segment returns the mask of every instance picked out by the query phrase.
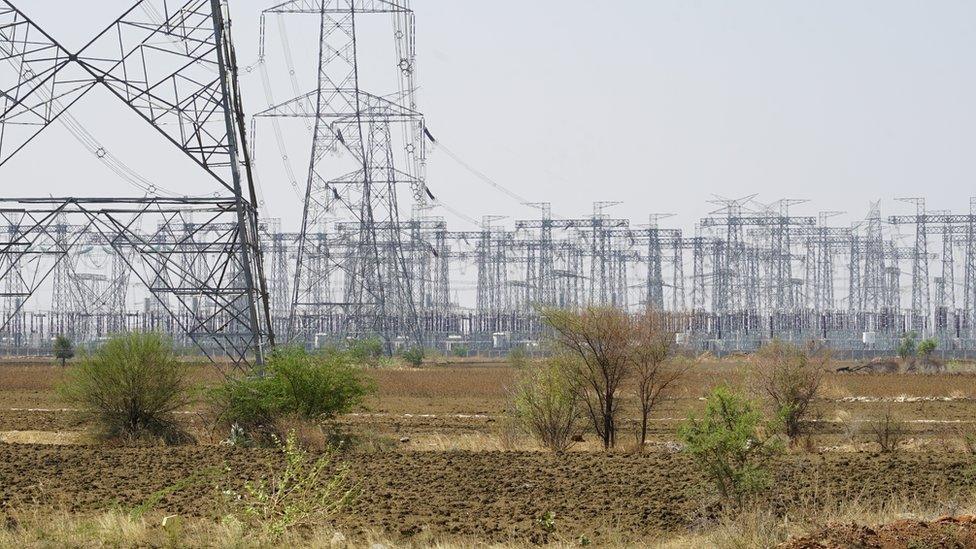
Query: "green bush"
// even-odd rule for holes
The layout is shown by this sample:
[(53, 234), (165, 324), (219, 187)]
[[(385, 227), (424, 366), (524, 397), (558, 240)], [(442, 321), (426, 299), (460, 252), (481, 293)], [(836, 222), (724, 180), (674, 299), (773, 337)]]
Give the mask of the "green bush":
[(897, 351), (900, 358), (907, 360), (914, 357), (917, 351), (917, 335), (914, 331), (909, 333), (905, 334), (898, 346)]
[(571, 371), (555, 357), (544, 362), (535, 364), (522, 370), (512, 395), (514, 414), (517, 419), (540, 443), (544, 447), (556, 453), (562, 453), (570, 448), (581, 431), (582, 412), (580, 406), (580, 402), (570, 378)]
[(383, 357), (385, 353), (383, 340), (378, 337), (371, 337), (352, 341), (348, 346), (348, 352), (350, 356), (355, 362), (375, 368), (381, 364)]
[(918, 344), (917, 351), (918, 356), (924, 359), (930, 358), (938, 346), (938, 341), (933, 338), (929, 338), (923, 340)]
[(417, 367), (421, 366), (425, 357), (425, 353), (424, 348), (417, 346), (405, 350), (402, 354), (403, 359), (412, 366)]
[(745, 497), (767, 486), (768, 482), (767, 459), (782, 450), (782, 444), (776, 439), (764, 437), (762, 433), (763, 415), (753, 403), (727, 387), (719, 386), (708, 397), (703, 418), (690, 417), (679, 429), (679, 436), (685, 445), (685, 450), (713, 483), (723, 500), (732, 500), (741, 508)]
[(456, 357), (461, 358), (467, 357), (469, 355), (469, 351), (468, 347), (463, 345), (459, 345), (452, 348), (453, 355)]
[(216, 414), (218, 424), (225, 427), (238, 426), (250, 437), (256, 438), (260, 442), (269, 442), (271, 435), (283, 438), (284, 434), (277, 429), (276, 422), (283, 419), (326, 420), (351, 411), (358, 406), (373, 389), (371, 383), (355, 365), (350, 353), (338, 352), (310, 353), (302, 348), (284, 348), (275, 350), (267, 360), (264, 377), (257, 377), (229, 380), (211, 391), (211, 398)]
[(105, 438), (128, 439), (158, 438), (168, 443), (184, 442), (189, 438), (176, 424), (173, 413), (190, 402), (187, 366), (177, 360), (171, 342), (158, 333), (134, 333), (114, 337), (94, 352), (69, 369), (59, 391), (67, 401), (93, 412)]
[(75, 353), (74, 346), (70, 339), (62, 335), (58, 335), (55, 339), (53, 346), (53, 351), (54, 357), (60, 361), (62, 366), (65, 366), (67, 360), (69, 360), (74, 357)]

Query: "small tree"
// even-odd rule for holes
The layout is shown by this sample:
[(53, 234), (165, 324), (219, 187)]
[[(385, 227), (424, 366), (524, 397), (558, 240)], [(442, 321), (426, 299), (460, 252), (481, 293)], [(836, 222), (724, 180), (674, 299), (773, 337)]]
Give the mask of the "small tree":
[(913, 332), (909, 332), (903, 336), (897, 350), (899, 357), (905, 360), (911, 359), (915, 357), (917, 350), (917, 333)]
[(769, 457), (781, 451), (783, 446), (775, 439), (764, 438), (761, 432), (762, 415), (753, 403), (724, 386), (718, 386), (708, 397), (703, 417), (699, 418), (691, 417), (679, 428), (679, 436), (686, 445), (685, 450), (703, 470), (712, 482), (723, 499), (732, 499), (741, 507), (744, 499), (747, 495), (765, 487), (768, 482), (767, 462)]
[(175, 421), (173, 413), (189, 403), (187, 367), (177, 360), (171, 342), (160, 334), (150, 333), (133, 333), (112, 338), (91, 355), (84, 357), (80, 363), (69, 369), (65, 381), (58, 389), (66, 400), (93, 411), (102, 427), (104, 435), (110, 438), (136, 439), (147, 436), (158, 437), (168, 442), (180, 442), (187, 438)]
[(557, 453), (565, 452), (573, 445), (575, 436), (579, 434), (581, 414), (578, 399), (574, 391), (567, 365), (556, 359), (550, 359), (541, 363), (534, 363), (523, 371), (512, 394), (514, 413), (521, 424), (546, 448)]
[(816, 397), (821, 385), (830, 353), (824, 350), (816, 350), (805, 351), (790, 343), (776, 340), (761, 347), (753, 359), (753, 379), (754, 389), (758, 396), (766, 400), (775, 416), (780, 421), (790, 441), (802, 434), (805, 420), (809, 414), (811, 404)]
[(55, 339), (53, 346), (53, 353), (55, 358), (61, 361), (62, 368), (66, 365), (66, 361), (74, 357), (75, 353), (74, 346), (70, 339), (63, 335), (58, 335)]
[(917, 350), (918, 356), (924, 360), (929, 360), (938, 346), (938, 341), (933, 338), (927, 338), (918, 343)]
[(547, 309), (542, 312), (543, 321), (553, 330), (555, 347), (572, 366), (571, 377), (575, 391), (605, 449), (612, 448), (616, 443), (617, 419), (620, 408), (619, 390), (622, 382), (626, 379), (631, 369), (633, 336), (631, 320), (625, 312), (619, 309), (607, 307), (592, 307), (579, 312), (555, 309)]
[(632, 368), (635, 383), (638, 409), (641, 419), (637, 435), (639, 448), (643, 449), (647, 440), (649, 418), (652, 411), (667, 393), (683, 373), (683, 369), (667, 362), (675, 341), (675, 332), (667, 326), (667, 317), (658, 312), (649, 310), (635, 321), (633, 347), (631, 354)]

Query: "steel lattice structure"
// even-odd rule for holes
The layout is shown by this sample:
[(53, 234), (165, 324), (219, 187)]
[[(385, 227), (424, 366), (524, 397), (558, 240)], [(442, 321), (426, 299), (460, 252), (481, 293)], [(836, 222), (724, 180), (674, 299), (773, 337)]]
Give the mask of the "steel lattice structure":
[[(265, 22), (270, 17), (293, 16), (317, 17), (319, 26), (317, 88), (260, 112), (258, 118), (306, 118), (312, 129), (311, 153), (304, 192), (304, 206), (294, 265), (294, 279), (287, 331), (288, 339), (307, 339), (313, 335), (314, 319), (325, 315), (338, 321), (342, 327), (333, 333), (341, 338), (379, 336), (391, 347), (393, 340), (406, 338), (418, 345), (422, 339), (416, 292), (408, 265), (411, 247), (418, 244), (401, 228), (397, 186), (408, 185), (419, 202), (426, 193), (424, 175), (426, 156), (423, 115), (416, 109), (415, 88), (414, 14), (407, 1), (365, 0), (289, 0), (262, 12), (261, 57), (265, 55)], [(392, 16), (395, 36), (391, 46), (396, 50), (399, 90), (371, 90), (361, 77), (359, 22), (379, 15)], [(321, 238), (322, 228), (333, 222), (347, 222), (343, 231)], [(336, 285), (342, 288), (341, 293), (326, 290)], [(336, 251), (340, 249), (350, 252), (343, 258)], [(340, 160), (328, 154), (339, 152)]]
[(236, 363), (261, 363), (267, 348), (274, 344), (258, 232), (255, 191), (246, 154), (244, 127), (232, 42), (220, 0), (188, 0), (182, 3), (140, 0), (77, 52), (70, 52), (9, 1), (0, 2), (0, 47), (5, 55), (0, 68), (0, 168), (97, 86), (107, 90), (191, 160), (206, 174), (214, 189), (208, 198), (110, 197), (0, 198), (0, 221), (10, 228), (0, 246), (0, 279), (16, 281), (4, 297), (17, 299), (18, 306), (5, 309), (1, 326), (6, 329), (41, 286), (53, 277), (55, 303), (66, 298), (79, 279), (73, 268), (73, 251), (85, 243), (108, 249), (114, 260), (108, 308), (120, 314), (129, 276), (136, 278), (172, 323), (208, 356), (225, 355)]
[[(503, 352), (516, 345), (536, 346), (543, 333), (539, 307), (613, 306), (635, 312), (648, 308), (673, 313), (682, 344), (700, 351), (750, 350), (770, 339), (820, 340), (836, 348), (866, 351), (891, 350), (908, 331), (939, 338), (941, 348), (964, 354), (976, 352), (976, 198), (967, 212), (928, 212), (922, 199), (903, 199), (915, 207), (912, 215), (883, 215), (880, 201), (854, 224), (839, 225), (836, 210), (797, 215), (805, 201), (786, 199), (764, 205), (753, 196), (713, 199), (714, 211), (685, 229), (662, 226), (667, 215), (651, 215), (646, 226), (608, 212), (620, 202), (595, 202), (592, 211), (575, 217), (556, 216), (548, 202), (527, 203), (509, 191), (532, 214), (515, 218), (486, 214), (468, 230), (457, 230), (440, 217), (424, 176), (429, 150), (445, 149), (435, 142), (417, 105), (414, 14), (407, 0), (292, 0), (263, 10), (259, 65), (267, 92), (272, 75), (287, 71), (294, 95), (281, 103), (268, 94), (268, 108), (254, 115), (251, 127), (264, 132), (270, 124), (282, 148), (281, 125), (297, 121), (309, 131), (300, 153), (307, 165), (300, 177), (285, 161), (285, 178), (299, 194), (302, 221), (259, 220), (234, 52), (220, 0), (141, 0), (76, 53), (65, 49), (10, 3), (0, 0), (0, 168), (54, 123), (60, 123), (111, 169), (146, 193), (140, 197), (0, 197), (0, 352), (47, 348), (51, 335), (67, 334), (81, 343), (126, 330), (158, 330), (172, 335), (179, 343), (239, 361), (260, 360), (276, 335), (312, 347), (379, 335), (390, 351), (412, 345)], [(193, 164), (213, 188), (196, 197), (174, 196), (132, 173), (79, 127), (69, 111), (93, 89), (106, 90)], [(288, 23), (298, 18), (315, 24), (315, 67), (295, 67), (287, 41)], [(391, 21), (392, 38), (377, 46), (397, 62), (366, 69), (363, 26), (375, 19)], [(268, 36), (281, 32), (284, 66), (269, 67)], [(387, 89), (364, 77), (367, 71), (390, 75)], [(309, 73), (310, 89), (302, 89), (298, 71)], [(48, 292), (51, 304), (38, 303), (37, 294)]]

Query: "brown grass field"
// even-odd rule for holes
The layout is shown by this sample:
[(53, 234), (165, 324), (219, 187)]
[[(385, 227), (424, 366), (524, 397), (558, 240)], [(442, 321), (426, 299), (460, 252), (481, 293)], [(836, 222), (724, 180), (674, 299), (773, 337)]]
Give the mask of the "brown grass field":
[[(901, 518), (930, 519), (976, 511), (976, 460), (964, 449), (964, 435), (976, 432), (976, 375), (967, 364), (943, 374), (828, 374), (815, 406), (816, 434), (775, 461), (773, 487), (761, 496), (749, 520), (727, 521), (717, 510), (704, 481), (684, 456), (671, 450), (679, 423), (702, 406), (702, 395), (718, 384), (748, 386), (744, 359), (693, 361), (670, 399), (655, 411), (649, 451), (635, 453), (633, 411), (627, 408), (620, 448), (606, 455), (589, 435), (566, 456), (553, 456), (507, 426), (508, 391), (517, 373), (504, 362), (476, 362), (369, 370), (378, 388), (365, 409), (339, 419), (339, 427), (372, 442), (344, 455), (359, 495), (334, 523), (289, 544), (354, 547), (379, 542), (389, 546), (553, 545), (578, 546), (582, 541), (618, 546), (769, 546), (811, 532), (810, 544), (834, 538), (823, 528), (832, 521), (872, 524)], [(252, 543), (215, 520), (214, 483), (180, 485), (196, 471), (215, 468), (226, 484), (239, 486), (264, 474), (279, 460), (274, 451), (223, 446), (226, 433), (212, 433), (200, 403), (180, 414), (198, 442), (178, 447), (115, 447), (90, 443), (91, 421), (83, 410), (69, 409), (55, 391), (64, 371), (51, 363), (0, 362), (0, 519), (6, 516), (7, 530), (0, 529), (0, 546), (88, 546), (97, 542), (113, 546), (247, 546)], [(882, 456), (864, 427), (889, 406), (911, 431), (903, 452)], [(194, 366), (194, 382), (204, 387), (222, 378), (215, 366)], [(162, 492), (150, 515), (134, 518), (126, 512)], [(178, 539), (157, 521), (174, 514), (183, 520)], [(63, 525), (45, 544), (44, 524), (52, 519)], [(974, 531), (959, 525), (948, 540), (963, 540)], [(545, 530), (538, 519), (553, 512), (555, 526)], [(955, 523), (941, 522), (937, 531), (951, 531)], [(879, 547), (910, 547), (881, 541)], [(335, 541), (336, 530), (347, 540)]]

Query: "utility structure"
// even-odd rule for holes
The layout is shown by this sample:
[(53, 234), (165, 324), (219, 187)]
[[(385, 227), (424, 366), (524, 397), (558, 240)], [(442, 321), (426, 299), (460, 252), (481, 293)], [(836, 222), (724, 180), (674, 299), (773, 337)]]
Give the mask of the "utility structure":
[(937, 296), (939, 305), (943, 307), (954, 299), (955, 278), (953, 268), (954, 256), (953, 251), (954, 235), (959, 234), (964, 237), (961, 242), (965, 250), (964, 308), (963, 323), (972, 326), (970, 314), (972, 303), (971, 291), (975, 282), (973, 278), (976, 274), (972, 268), (976, 246), (973, 237), (976, 233), (976, 212), (972, 211), (968, 214), (953, 214), (946, 212), (929, 212), (925, 210), (924, 199), (907, 199), (916, 204), (917, 210), (915, 216), (890, 216), (887, 221), (893, 225), (913, 225), (915, 229), (915, 242), (911, 252), (913, 278), (912, 295), (912, 312), (911, 329), (920, 332), (929, 330), (932, 311), (930, 304), (929, 260), (934, 256), (928, 253), (928, 233), (943, 234), (943, 260), (941, 281)]
[[(15, 277), (23, 282), (16, 291), (19, 311), (6, 312), (0, 328), (5, 328), (29, 300), (68, 262), (74, 249), (93, 234), (112, 251), (187, 336), (208, 356), (225, 355), (238, 364), (261, 364), (268, 348), (274, 344), (257, 230), (258, 213), (246, 146), (233, 43), (221, 0), (140, 0), (77, 52), (68, 50), (9, 0), (0, 0), (0, 91), (0, 169), (96, 87), (107, 90), (159, 134), (161, 143), (169, 142), (195, 163), (211, 187), (205, 197), (160, 196), (155, 187), (142, 196), (11, 197), (9, 182), (0, 201), (0, 224), (16, 228), (0, 242), (0, 278)], [(193, 220), (199, 229), (192, 234), (182, 234), (176, 229)], [(227, 230), (209, 231), (208, 225), (225, 222)]]
[[(294, 16), (318, 18), (318, 59), (316, 87), (258, 113), (257, 118), (304, 118), (312, 132), (311, 151), (303, 193), (304, 204), (295, 257), (295, 269), (287, 339), (308, 341), (317, 334), (304, 333), (298, 319), (309, 316), (325, 316), (341, 319), (332, 334), (323, 334), (339, 341), (351, 337), (381, 337), (390, 351), (396, 341), (423, 342), (409, 262), (409, 233), (402, 233), (398, 187), (407, 184), (418, 203), (428, 196), (425, 180), (426, 151), (424, 117), (417, 109), (415, 78), (416, 65), (414, 15), (408, 0), (290, 0), (263, 11), (260, 51), (262, 72), (267, 70), (267, 19)], [(388, 44), (396, 53), (395, 74), (399, 89), (377, 89), (367, 81), (360, 66), (363, 38), (359, 29), (365, 18), (392, 17), (394, 39)], [(356, 231), (338, 239), (328, 239), (326, 249), (321, 249), (315, 235), (327, 232), (336, 222), (356, 223)], [(318, 286), (343, 285), (343, 295), (325, 296), (315, 290)], [(349, 260), (341, 261), (333, 245), (342, 247)]]

